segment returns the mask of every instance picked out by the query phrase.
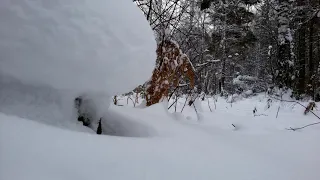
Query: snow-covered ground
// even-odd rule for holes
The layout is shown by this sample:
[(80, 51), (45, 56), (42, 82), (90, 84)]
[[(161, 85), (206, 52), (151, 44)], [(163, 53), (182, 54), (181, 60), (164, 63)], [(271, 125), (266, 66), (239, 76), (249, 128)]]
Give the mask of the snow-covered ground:
[[(262, 95), (229, 103), (219, 97), (217, 103), (211, 98), (195, 102), (198, 115), (193, 107), (186, 106), (183, 112), (179, 114), (185, 101), (181, 97), (176, 108), (166, 109), (172, 102), (167, 103), (163, 102), (148, 108), (142, 108), (144, 104), (134, 107), (126, 103), (126, 97), (119, 97), (119, 106), (111, 105), (108, 110), (111, 95), (125, 93), (142, 84), (150, 77), (156, 58), (156, 43), (152, 30), (140, 10), (129, 0), (86, 0), (76, 1), (54, 0), (0, 0), (0, 7), (0, 150), (0, 180), (100, 180), (104, 179), (117, 180), (207, 180), (320, 180), (320, 172), (317, 171), (320, 165), (320, 126), (313, 126), (297, 131), (285, 130), (318, 121), (312, 114), (303, 115), (303, 108), (291, 103), (281, 103), (273, 101), (270, 108), (266, 108), (268, 98)], [(96, 135), (94, 131), (78, 122), (74, 101), (77, 96), (83, 96), (91, 100), (88, 104), (95, 110), (94, 115), (102, 118), (103, 135)], [(254, 107), (260, 116), (253, 116)], [(280, 110), (277, 119), (276, 115), (280, 103)]]
[[(43, 179), (48, 180), (59, 179), (64, 180), (92, 179), (133, 179), (170, 179), (174, 180), (183, 179), (263, 180), (316, 180), (320, 179), (320, 174), (317, 170), (320, 165), (320, 157), (318, 153), (320, 149), (320, 126), (313, 126), (297, 131), (289, 131), (284, 128), (301, 126), (318, 120), (312, 115), (303, 115), (303, 108), (291, 103), (282, 103), (278, 117), (276, 118), (279, 102), (273, 101), (270, 108), (266, 110), (267, 99), (262, 95), (255, 97), (234, 102), (232, 106), (220, 97), (214, 108), (213, 98), (209, 98), (211, 107), (213, 112), (209, 112), (208, 99), (202, 102), (201, 118), (199, 122), (193, 108), (186, 106), (182, 114), (165, 111), (166, 103), (159, 104), (143, 109), (126, 106), (126, 98), (120, 98), (119, 103), (125, 104), (125, 106), (111, 106), (105, 117), (110, 128), (117, 136), (97, 135), (60, 129), (17, 117), (0, 114), (0, 180), (26, 180)], [(258, 112), (267, 116), (253, 116), (253, 107), (257, 107)], [(183, 105), (184, 101), (182, 98), (177, 108), (178, 112)]]

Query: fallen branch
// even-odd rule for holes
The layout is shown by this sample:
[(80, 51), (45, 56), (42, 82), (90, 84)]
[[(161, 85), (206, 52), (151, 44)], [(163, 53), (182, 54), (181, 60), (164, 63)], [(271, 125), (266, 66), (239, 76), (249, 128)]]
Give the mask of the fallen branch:
[(287, 127), (286, 130), (290, 130), (294, 131), (308, 127), (314, 125), (320, 124), (320, 122), (316, 122), (316, 123), (309, 124), (302, 127), (296, 128), (289, 127), (291, 128), (288, 129)]
[[(275, 97), (270, 96), (270, 97), (275, 99), (278, 100), (286, 102), (289, 102), (298, 104), (303, 107), (307, 109), (307, 107), (300, 103), (300, 102), (292, 100), (287, 100), (279, 99)], [(296, 128), (289, 127), (291, 128), (288, 129), (287, 127), (286, 130), (290, 130), (294, 131), (308, 127), (314, 125), (320, 124), (320, 122), (316, 122), (316, 123), (309, 124), (302, 127)], [(320, 119), (320, 117), (311, 110), (308, 112), (310, 112), (316, 117), (319, 119)]]
[(267, 116), (269, 115), (263, 114), (254, 114), (254, 117), (259, 116)]

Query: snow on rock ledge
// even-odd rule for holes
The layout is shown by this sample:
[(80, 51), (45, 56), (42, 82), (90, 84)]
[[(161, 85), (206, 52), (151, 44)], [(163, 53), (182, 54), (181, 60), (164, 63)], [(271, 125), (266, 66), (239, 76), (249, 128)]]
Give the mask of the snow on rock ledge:
[(52, 1), (44, 0), (0, 0), (0, 40), (0, 72), (13, 76), (25, 83), (48, 85), (56, 89), (71, 90), (82, 92), (107, 92), (112, 95), (126, 92), (141, 84), (151, 76), (156, 57), (156, 44), (153, 33), (144, 16), (130, 0), (68, 0), (56, 0)]

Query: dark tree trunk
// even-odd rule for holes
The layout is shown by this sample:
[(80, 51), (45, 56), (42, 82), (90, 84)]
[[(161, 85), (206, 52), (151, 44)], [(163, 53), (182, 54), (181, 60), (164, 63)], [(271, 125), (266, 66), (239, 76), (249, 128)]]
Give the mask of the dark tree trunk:
[(313, 95), (313, 89), (312, 85), (313, 71), (314, 73), (313, 68), (313, 33), (314, 29), (313, 27), (313, 23), (311, 20), (308, 25), (309, 27), (309, 33), (308, 37), (309, 41), (308, 43), (309, 43), (308, 60), (308, 62), (306, 62), (306, 70), (307, 68), (306, 75), (306, 91), (308, 95)]
[(306, 27), (302, 27), (297, 33), (299, 34), (298, 37), (298, 41), (297, 45), (298, 45), (297, 49), (298, 51), (297, 55), (298, 67), (298, 76), (297, 91), (298, 94), (302, 94), (305, 93), (305, 70), (306, 58), (305, 60), (306, 54), (306, 43), (305, 41)]

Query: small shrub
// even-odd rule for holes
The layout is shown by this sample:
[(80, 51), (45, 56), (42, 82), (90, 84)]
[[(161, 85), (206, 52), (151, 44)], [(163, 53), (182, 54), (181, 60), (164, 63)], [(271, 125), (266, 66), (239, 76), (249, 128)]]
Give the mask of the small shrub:
[(169, 89), (177, 87), (179, 85), (179, 81), (184, 78), (188, 78), (190, 82), (190, 87), (193, 88), (195, 81), (194, 76), (195, 78), (195, 71), (187, 55), (183, 54), (176, 42), (169, 40), (164, 40), (158, 45), (157, 52), (157, 57), (156, 66), (153, 72), (151, 79), (147, 84), (146, 91), (146, 95), (147, 107), (157, 103), (164, 97), (168, 97)]

